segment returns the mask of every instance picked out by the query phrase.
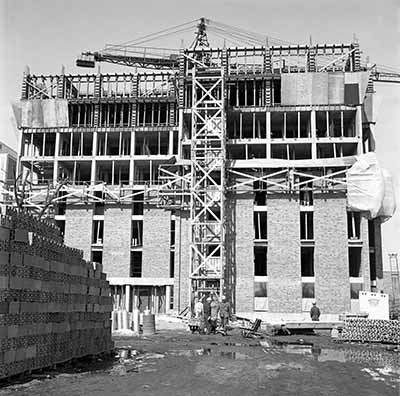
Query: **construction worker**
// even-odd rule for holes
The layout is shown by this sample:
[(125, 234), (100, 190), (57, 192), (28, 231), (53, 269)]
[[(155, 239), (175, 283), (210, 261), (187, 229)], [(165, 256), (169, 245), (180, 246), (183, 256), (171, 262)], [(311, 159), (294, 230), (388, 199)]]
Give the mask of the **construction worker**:
[(204, 325), (204, 331), (206, 334), (210, 334), (211, 327), (210, 326), (211, 307), (210, 305), (212, 300), (211, 296), (208, 296), (205, 301), (203, 305)]
[(310, 309), (310, 314), (312, 321), (319, 321), (320, 314), (320, 310), (317, 306), (315, 300), (312, 304), (311, 311)]
[(219, 309), (220, 314), (222, 331), (223, 331), (223, 335), (226, 335), (227, 327), (228, 321), (229, 323), (230, 313), (230, 306), (229, 302), (226, 301), (226, 297), (225, 296), (221, 296), (220, 305), (220, 311)]
[(210, 324), (211, 328), (210, 330), (210, 334), (216, 334), (217, 323), (220, 305), (218, 302), (217, 296), (215, 294), (212, 299), (212, 301), (210, 305), (211, 310), (210, 315)]

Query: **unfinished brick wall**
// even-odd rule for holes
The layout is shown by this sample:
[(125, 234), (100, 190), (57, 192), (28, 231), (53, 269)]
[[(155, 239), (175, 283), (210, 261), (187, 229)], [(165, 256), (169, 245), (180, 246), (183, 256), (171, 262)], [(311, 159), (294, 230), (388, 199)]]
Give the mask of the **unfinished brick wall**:
[(253, 214), (254, 198), (252, 193), (248, 192), (241, 194), (237, 194), (235, 198), (235, 235), (236, 233), (235, 249), (236, 263), (235, 261), (236, 277), (236, 312), (250, 312), (254, 310), (254, 258), (253, 245), (254, 237)]
[(346, 201), (344, 194), (314, 194), (314, 228), (315, 250), (314, 256), (315, 276), (315, 296), (322, 313), (337, 314), (350, 310), (350, 285), (349, 278), (348, 245), (347, 224)]
[(130, 205), (114, 205), (111, 204), (105, 205), (104, 218), (103, 252), (103, 265), (108, 277), (129, 277), (130, 273), (131, 236), (132, 218), (132, 210)]
[(83, 251), (83, 258), (89, 261), (91, 257), (92, 229), (93, 205), (72, 205), (67, 205), (65, 216), (65, 229), (64, 240), (66, 245), (70, 246)]
[(24, 372), (49, 366), (83, 356), (110, 351), (113, 347), (110, 322), (112, 307), (109, 285), (100, 265), (95, 266), (83, 260), (81, 251), (63, 245), (59, 230), (49, 223), (38, 221), (30, 216), (7, 210), (6, 214), (0, 214), (0, 379)]
[(175, 250), (174, 297), (174, 310), (180, 311), (189, 305), (190, 271), (190, 224), (189, 211), (175, 211)]
[(370, 269), (369, 246), (368, 224), (368, 220), (362, 216), (361, 220), (360, 229), (362, 244), (361, 260), (363, 283), (363, 291), (370, 291), (371, 289)]
[(300, 253), (300, 217), (299, 204), (296, 196), (288, 194), (272, 194), (268, 196), (268, 216), (267, 220), (268, 230), (268, 250), (267, 257), (268, 293), (268, 304), (270, 312), (280, 312), (295, 313), (301, 312), (302, 306), (301, 272)]
[(169, 278), (170, 247), (171, 217), (171, 212), (166, 210), (152, 207), (144, 209), (143, 222), (143, 240), (142, 277)]

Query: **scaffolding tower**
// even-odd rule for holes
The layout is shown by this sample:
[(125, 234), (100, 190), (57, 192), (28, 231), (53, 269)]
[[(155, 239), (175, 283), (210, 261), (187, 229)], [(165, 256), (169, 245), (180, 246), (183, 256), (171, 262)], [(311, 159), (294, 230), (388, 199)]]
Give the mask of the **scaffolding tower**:
[(191, 271), (190, 277), (191, 281), (190, 292), (192, 296), (202, 296), (207, 293), (223, 294), (224, 290), (225, 246), (225, 206), (226, 184), (225, 179), (226, 171), (225, 167), (226, 151), (226, 126), (225, 103), (224, 72), (223, 66), (217, 68), (195, 65), (192, 70), (192, 115), (191, 158), (190, 215), (191, 235), (190, 253)]

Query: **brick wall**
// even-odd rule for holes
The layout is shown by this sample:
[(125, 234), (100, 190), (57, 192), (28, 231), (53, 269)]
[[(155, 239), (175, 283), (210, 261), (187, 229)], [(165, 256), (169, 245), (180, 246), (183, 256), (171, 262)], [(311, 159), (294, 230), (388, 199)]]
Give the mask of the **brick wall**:
[(131, 205), (105, 205), (104, 220), (103, 253), (103, 265), (108, 277), (129, 277), (130, 273), (131, 232), (132, 216)]
[(67, 245), (83, 251), (83, 258), (88, 261), (91, 257), (92, 229), (92, 223), (93, 205), (68, 205), (66, 209), (65, 218), (66, 218), (64, 240)]
[(163, 209), (155, 208), (147, 208), (144, 210), (143, 223), (143, 241), (142, 276), (146, 277), (169, 278), (170, 274), (169, 268), (170, 260), (170, 250), (171, 212)]
[(361, 266), (362, 276), (364, 280), (363, 285), (363, 291), (371, 291), (370, 267), (369, 248), (368, 222), (367, 218), (361, 217), (360, 232), (360, 236), (363, 243), (361, 253)]
[(175, 259), (174, 294), (174, 310), (180, 311), (189, 305), (190, 269), (190, 226), (189, 211), (176, 211), (175, 216)]
[(254, 309), (254, 258), (253, 245), (254, 237), (253, 214), (253, 194), (249, 193), (237, 194), (235, 198), (235, 223), (234, 228), (236, 236), (235, 247), (235, 252), (236, 260), (235, 264), (236, 274), (236, 288), (235, 292), (236, 302), (236, 312), (252, 312)]
[(350, 289), (349, 274), (346, 199), (344, 195), (340, 194), (315, 194), (314, 199), (314, 228), (315, 250), (314, 263), (315, 261), (315, 294), (318, 305), (324, 314), (337, 314), (350, 310)]
[(296, 196), (287, 194), (272, 194), (268, 196), (268, 250), (267, 263), (268, 285), (268, 303), (270, 312), (286, 312), (290, 313), (301, 312), (302, 308), (301, 272), (300, 255), (300, 217), (299, 204)]
[(70, 248), (63, 244), (59, 231), (52, 224), (37, 220), (26, 214), (18, 214), (14, 211), (7, 210), (6, 214), (0, 214), (0, 379), (35, 369), (39, 369), (76, 358), (112, 350), (113, 344), (111, 338), (111, 316), (112, 304), (109, 285), (101, 266), (84, 261), (82, 251)]

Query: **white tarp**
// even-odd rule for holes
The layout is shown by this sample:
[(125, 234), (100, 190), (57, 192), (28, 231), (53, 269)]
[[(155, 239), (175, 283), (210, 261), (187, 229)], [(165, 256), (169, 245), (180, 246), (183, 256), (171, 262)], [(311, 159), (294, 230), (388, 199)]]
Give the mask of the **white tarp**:
[(368, 319), (378, 319), (389, 320), (389, 296), (388, 294), (360, 291), (359, 294), (359, 298), (360, 312), (364, 312), (368, 313)]
[(375, 152), (371, 152), (357, 156), (357, 161), (347, 172), (347, 205), (350, 210), (362, 212), (367, 218), (372, 219), (380, 216), (384, 222), (394, 214), (396, 208), (393, 181), (389, 172), (380, 168), (376, 156)]
[(394, 182), (390, 172), (385, 169), (382, 169), (383, 176), (384, 180), (384, 196), (381, 207), (378, 213), (378, 217), (380, 217), (381, 221), (384, 222), (391, 218), (395, 212), (396, 208), (396, 199), (395, 195)]
[(68, 101), (63, 99), (35, 99), (33, 100), (29, 100), (21, 101), (22, 114), (21, 115), (21, 126), (24, 127), (38, 128), (49, 127), (69, 127), (68, 106)]

